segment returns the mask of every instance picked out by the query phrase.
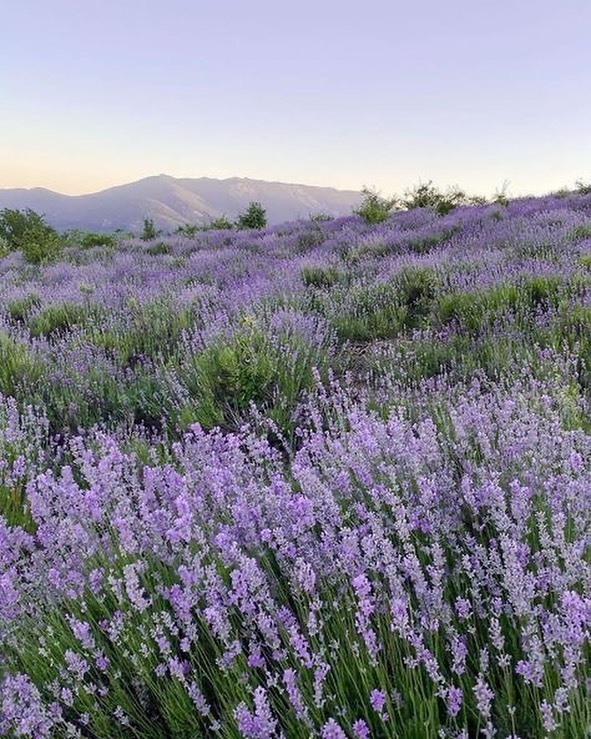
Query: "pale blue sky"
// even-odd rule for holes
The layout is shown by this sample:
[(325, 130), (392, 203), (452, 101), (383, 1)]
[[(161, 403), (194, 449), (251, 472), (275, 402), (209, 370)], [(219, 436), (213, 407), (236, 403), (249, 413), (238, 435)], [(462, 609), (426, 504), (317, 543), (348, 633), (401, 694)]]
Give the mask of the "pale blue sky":
[(211, 1), (169, 0), (165, 3), (113, 0), (18, 0), (3, 7), (0, 52), (0, 187), (43, 186), (69, 193), (89, 192), (152, 174), (223, 177), (239, 176), (358, 189), (369, 184), (388, 194), (429, 178), (441, 186), (459, 184), (471, 192), (491, 194), (508, 179), (511, 194), (541, 193), (591, 177), (591, 0), (425, 0), (421, 2), (308, 0), (284, 3), (277, 0)]

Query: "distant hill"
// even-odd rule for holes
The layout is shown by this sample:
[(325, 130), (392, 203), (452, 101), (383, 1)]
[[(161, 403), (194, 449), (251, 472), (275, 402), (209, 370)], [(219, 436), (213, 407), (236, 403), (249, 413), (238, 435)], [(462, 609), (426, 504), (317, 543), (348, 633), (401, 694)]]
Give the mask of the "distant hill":
[(210, 178), (175, 178), (164, 174), (146, 178), (125, 185), (112, 187), (96, 193), (72, 196), (58, 193), (43, 188), (23, 189), (0, 189), (0, 208), (30, 208), (44, 215), (48, 223), (61, 230), (72, 228), (101, 231), (111, 231), (117, 228), (136, 231), (141, 229), (144, 218), (151, 218), (159, 229), (171, 230), (186, 223), (202, 224), (223, 215), (232, 220), (253, 201), (260, 201), (267, 212), (269, 225), (307, 217), (311, 214), (324, 213), (336, 216), (350, 214), (353, 207), (361, 201), (361, 193), (331, 188), (257, 180), (236, 177), (222, 180)]

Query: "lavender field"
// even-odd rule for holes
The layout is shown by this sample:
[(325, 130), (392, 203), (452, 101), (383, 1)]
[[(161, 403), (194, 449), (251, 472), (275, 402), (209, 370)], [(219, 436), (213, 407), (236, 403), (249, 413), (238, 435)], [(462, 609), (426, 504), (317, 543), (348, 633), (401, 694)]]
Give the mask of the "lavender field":
[(9, 737), (377, 739), (586, 738), (591, 732), (591, 194), (574, 193), (457, 208), (442, 216), (425, 207), (396, 213), (375, 226), (358, 217), (312, 219), (255, 231), (222, 230), (84, 246), (70, 244), (53, 263), (31, 264), (17, 251), (0, 258), (0, 735)]

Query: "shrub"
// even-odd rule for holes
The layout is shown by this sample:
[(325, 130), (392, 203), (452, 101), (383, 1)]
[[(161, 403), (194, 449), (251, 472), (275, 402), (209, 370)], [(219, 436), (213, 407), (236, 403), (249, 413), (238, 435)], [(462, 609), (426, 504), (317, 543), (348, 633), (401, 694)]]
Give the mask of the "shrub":
[(25, 259), (32, 263), (39, 263), (53, 259), (58, 255), (62, 245), (58, 232), (45, 221), (43, 216), (28, 208), (23, 210), (5, 208), (0, 213), (0, 243), (4, 244), (5, 249), (12, 251), (21, 251)]
[[(205, 230), (229, 230), (233, 228), (233, 225), (224, 214), (221, 216), (212, 220), (205, 226)], [(262, 211), (263, 224), (260, 226), (252, 226), (255, 228), (263, 228), (266, 224), (265, 215), (265, 211)]]
[(449, 188), (445, 193), (439, 191), (437, 187), (433, 185), (432, 180), (426, 183), (420, 184), (405, 192), (405, 198), (402, 202), (403, 206), (408, 209), (421, 208), (430, 208), (440, 215), (444, 215), (461, 205), (469, 202), (466, 193), (458, 187)]
[(113, 248), (117, 245), (120, 235), (118, 232), (111, 234), (86, 231), (79, 229), (69, 229), (62, 234), (62, 241), (65, 246), (79, 246), (84, 249), (89, 249), (95, 247), (108, 247)]
[(342, 304), (338, 306), (338, 311), (334, 317), (333, 322), (341, 341), (368, 342), (394, 338), (404, 328), (407, 315), (407, 311), (401, 300), (397, 286), (391, 282), (387, 282), (352, 289), (348, 291)]
[(117, 237), (113, 234), (106, 234), (91, 232), (85, 232), (80, 239), (80, 246), (83, 248), (91, 248), (97, 246), (115, 247), (117, 244)]
[(20, 250), (25, 239), (28, 230), (39, 224), (44, 224), (43, 217), (30, 209), (21, 210), (5, 208), (0, 213), (0, 235), (10, 250)]
[(559, 277), (549, 276), (532, 276), (524, 280), (521, 289), (526, 302), (530, 307), (535, 308), (538, 306), (557, 306), (561, 283)]
[(333, 267), (308, 266), (302, 268), (301, 273), (302, 282), (307, 286), (322, 288), (327, 288), (331, 287), (340, 281), (344, 275)]
[(488, 199), (484, 196), (476, 195), (468, 196), (467, 203), (473, 205), (484, 205), (488, 204)]
[(323, 243), (325, 236), (321, 228), (313, 227), (312, 229), (304, 231), (298, 234), (296, 240), (296, 246), (298, 253), (305, 253)]
[(220, 426), (226, 429), (237, 429), (247, 415), (252, 402), (261, 412), (276, 423), (283, 433), (290, 434), (294, 428), (293, 414), (303, 392), (313, 386), (315, 367), (323, 374), (327, 366), (329, 338), (308, 335), (305, 328), (300, 328), (296, 319), (291, 326), (288, 316), (283, 326), (270, 328), (254, 317), (245, 317), (239, 330), (231, 337), (214, 342), (201, 353), (190, 357), (180, 373), (191, 399), (182, 411), (181, 422), (187, 424), (198, 422), (205, 428)]
[(237, 228), (242, 229), (261, 229), (265, 228), (267, 224), (266, 213), (260, 202), (252, 201), (245, 212), (239, 214), (236, 224)]
[(126, 367), (134, 367), (142, 360), (163, 357), (166, 361), (174, 355), (184, 332), (192, 328), (198, 319), (197, 313), (191, 304), (181, 307), (161, 299), (141, 305), (130, 304), (130, 315), (125, 324), (113, 330), (102, 330), (93, 334), (93, 343), (104, 348)]
[(354, 214), (359, 215), (366, 223), (375, 224), (383, 222), (389, 217), (392, 210), (396, 207), (398, 200), (396, 196), (389, 198), (383, 198), (376, 190), (365, 187), (361, 190), (364, 198), (360, 206), (353, 210)]
[(591, 194), (591, 182), (586, 182), (582, 180), (578, 180), (576, 183), (577, 192), (583, 195), (587, 195)]
[(58, 233), (48, 234), (41, 232), (32, 232), (23, 246), (22, 251), (25, 260), (33, 264), (39, 264), (56, 259), (61, 251), (61, 244)]
[(591, 238), (591, 223), (587, 224), (580, 224), (572, 228), (566, 235), (567, 241), (572, 241), (585, 240)]
[(33, 398), (33, 392), (43, 375), (43, 367), (37, 362), (27, 346), (23, 343), (13, 338), (4, 331), (0, 331), (0, 393), (4, 395), (19, 398), (23, 398), (23, 392), (29, 404)]
[(404, 268), (395, 276), (394, 283), (398, 290), (399, 299), (406, 309), (407, 313), (405, 323), (409, 327), (419, 327), (429, 315), (434, 301), (440, 289), (440, 279), (431, 267), (416, 267), (410, 266)]
[(450, 239), (458, 230), (456, 227), (452, 227), (441, 231), (443, 232), (430, 234), (422, 237), (409, 240), (408, 247), (412, 252), (419, 254), (423, 254), (427, 253), (437, 246), (442, 244)]
[(569, 196), (571, 194), (568, 188), (564, 187), (563, 187), (552, 193), (553, 196), (557, 198), (565, 198)]
[(1, 236), (0, 237), (0, 258), (7, 256), (10, 251), (9, 245), (8, 242), (5, 237)]
[(156, 243), (147, 247), (146, 252), (152, 255), (156, 255), (167, 254), (171, 252), (171, 248), (170, 245), (162, 241)]
[(507, 206), (509, 202), (508, 190), (509, 182), (505, 180), (500, 190), (497, 190), (494, 197), (492, 203), (500, 205)]
[(39, 307), (41, 303), (39, 295), (36, 293), (31, 293), (23, 297), (11, 300), (7, 305), (7, 313), (11, 320), (19, 322), (24, 322), (32, 310)]
[(175, 229), (174, 233), (185, 236), (189, 238), (193, 238), (201, 228), (196, 224), (192, 224), (186, 223), (186, 224), (179, 226)]
[(73, 303), (61, 303), (49, 305), (29, 321), (29, 329), (31, 336), (36, 337), (42, 336), (49, 337), (56, 335), (63, 335), (71, 330), (75, 326), (83, 324), (90, 319), (92, 315), (99, 312), (95, 309), (91, 311), (84, 306)]

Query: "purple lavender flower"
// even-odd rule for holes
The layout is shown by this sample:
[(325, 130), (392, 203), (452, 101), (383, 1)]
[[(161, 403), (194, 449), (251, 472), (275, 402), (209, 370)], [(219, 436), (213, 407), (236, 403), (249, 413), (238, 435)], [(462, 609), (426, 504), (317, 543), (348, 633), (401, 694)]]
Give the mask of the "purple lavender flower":
[(54, 726), (59, 722), (59, 715), (43, 702), (36, 686), (32, 683), (27, 675), (19, 674), (13, 676), (7, 675), (0, 685), (0, 733), (4, 735), (27, 736), (43, 738), (52, 736)]
[(346, 739), (346, 734), (336, 721), (331, 717), (323, 726), (321, 732), (322, 739)]
[(352, 728), (353, 733), (356, 739), (370, 739), (370, 730), (366, 722), (362, 719), (358, 719), (353, 723)]
[(446, 702), (448, 713), (454, 718), (460, 711), (463, 700), (463, 694), (461, 689), (455, 686), (450, 686), (446, 692)]
[(274, 739), (277, 722), (272, 715), (265, 689), (261, 687), (257, 687), (254, 692), (254, 712), (249, 711), (247, 707), (244, 703), (240, 704), (235, 711), (235, 715), (239, 729), (246, 739)]

